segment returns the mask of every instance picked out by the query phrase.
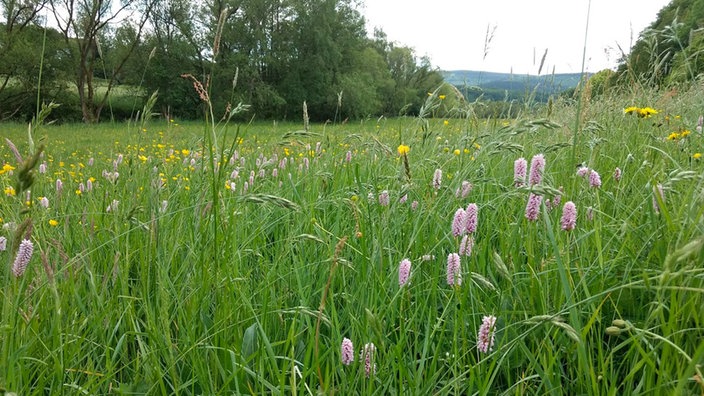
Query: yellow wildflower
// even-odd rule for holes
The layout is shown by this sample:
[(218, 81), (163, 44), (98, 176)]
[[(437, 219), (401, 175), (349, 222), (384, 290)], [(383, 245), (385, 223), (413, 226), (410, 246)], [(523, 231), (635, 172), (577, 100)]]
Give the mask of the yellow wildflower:
[(448, 126), (449, 125), (449, 121), (448, 120), (444, 120), (443, 125)]
[(460, 151), (459, 149), (455, 149), (453, 152), (454, 155), (459, 156), (461, 152)]
[(0, 175), (13, 170), (16, 169), (16, 168), (8, 164), (4, 164), (2, 168), (1, 170), (0, 168)]
[(624, 111), (625, 114), (630, 114), (634, 112), (639, 112), (639, 108), (634, 106), (630, 106), (630, 107), (625, 108)]
[(698, 160), (702, 157), (702, 153), (698, 152), (694, 154), (693, 154), (692, 158), (696, 160)]
[(688, 130), (683, 130), (682, 132), (681, 130), (680, 137), (684, 138), (692, 133)]
[(638, 109), (638, 116), (642, 118), (646, 118), (651, 116), (652, 115), (658, 114), (658, 111), (654, 109), (649, 107), (644, 107), (646, 108), (642, 108)]
[(49, 225), (53, 227), (57, 226), (59, 224), (58, 221), (54, 219), (50, 219), (49, 221)]
[(398, 146), (397, 150), (399, 154), (400, 155), (402, 156), (407, 154), (410, 150), (410, 147), (402, 144)]
[(667, 140), (676, 140), (680, 138), (680, 134), (676, 132), (672, 132), (667, 138)]
[(4, 190), (5, 195), (9, 196), (13, 196), (16, 194), (15, 189), (11, 186), (6, 186)]
[(184, 156), (188, 156), (190, 154), (190, 150), (186, 149), (182, 149), (181, 152), (182, 155)]
[(444, 100), (446, 97), (446, 95), (442, 94), (438, 96), (440, 100)]

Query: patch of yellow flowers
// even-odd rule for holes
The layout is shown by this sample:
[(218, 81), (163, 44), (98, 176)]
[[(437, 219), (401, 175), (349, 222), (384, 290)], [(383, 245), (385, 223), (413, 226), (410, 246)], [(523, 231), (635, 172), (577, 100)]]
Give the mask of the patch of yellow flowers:
[(650, 107), (639, 108), (639, 107), (632, 106), (624, 109), (624, 113), (627, 114), (631, 114), (635, 113), (639, 118), (647, 118), (653, 115), (658, 114), (658, 111)]

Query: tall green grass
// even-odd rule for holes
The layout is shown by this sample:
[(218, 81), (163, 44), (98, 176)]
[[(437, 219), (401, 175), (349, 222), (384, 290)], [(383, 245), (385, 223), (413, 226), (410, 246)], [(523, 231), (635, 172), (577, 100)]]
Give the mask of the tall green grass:
[[(572, 147), (575, 106), (557, 101), (549, 119), (536, 112), (514, 120), (479, 120), (475, 118), (370, 119), (356, 123), (313, 125), (306, 132), (298, 124), (260, 123), (204, 130), (202, 125), (145, 120), (140, 126), (38, 126), (33, 139), (45, 145), (46, 174), (35, 167), (31, 195), (3, 193), (0, 211), (7, 248), (1, 256), (0, 389), (18, 394), (570, 394), (700, 394), (704, 343), (703, 325), (704, 165), (694, 154), (704, 152), (704, 138), (694, 130), (704, 96), (697, 90), (674, 97), (648, 91), (584, 102), (579, 109), (583, 124), (578, 146)], [(514, 187), (513, 160), (541, 153), (548, 160), (542, 184), (532, 190), (553, 201), (561, 186), (561, 202), (574, 201), (578, 211), (577, 229), (567, 233), (560, 228), (561, 205), (551, 210), (544, 204), (537, 222), (524, 218), (529, 189)], [(462, 285), (450, 287), (446, 281), (446, 259), (460, 244), (450, 231), (454, 212), (470, 203), (479, 205), (479, 219), (472, 256), (462, 258)], [(477, 352), (477, 332), (485, 315), (497, 316), (494, 348), (487, 354)], [(34, 255), (22, 277), (10, 272), (19, 240), (28, 237), (35, 245)], [(15, 185), (22, 166), (2, 141), (1, 161), (15, 168), (0, 175), (3, 190)], [(25, 158), (31, 157), (24, 125), (0, 125)], [(376, 372), (367, 376), (359, 354), (366, 343), (374, 343)], [(593, 188), (579, 175), (574, 159), (601, 174), (601, 188)], [(622, 114), (624, 106), (655, 106), (661, 113), (647, 119)], [(353, 340), (356, 360), (347, 367), (340, 361), (342, 338)], [(406, 257), (412, 262), (410, 283), (399, 288), (398, 265)], [(455, 195), (463, 180), (474, 187), (466, 199)], [(396, 146), (409, 145), (408, 173)], [(672, 131), (691, 130), (687, 137), (667, 140)], [(439, 190), (432, 183), (436, 168), (444, 173)], [(378, 203), (383, 190), (391, 196), (388, 207)], [(612, 177), (616, 166), (624, 172), (620, 182)], [(17, 229), (23, 222), (30, 225), (20, 236)], [(49, 208), (40, 206), (39, 197), (47, 197)], [(56, 191), (56, 178), (63, 181), (63, 191)], [(440, 98), (429, 97), (428, 110)]]

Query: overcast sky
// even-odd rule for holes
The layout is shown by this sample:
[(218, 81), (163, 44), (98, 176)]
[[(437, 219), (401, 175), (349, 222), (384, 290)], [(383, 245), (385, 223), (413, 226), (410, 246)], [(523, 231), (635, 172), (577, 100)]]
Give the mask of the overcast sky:
[[(667, 0), (592, 0), (589, 14), (587, 0), (366, 0), (362, 12), (367, 20), (368, 31), (372, 32), (374, 27), (381, 27), (391, 41), (414, 48), (418, 56), (428, 55), (433, 65), (444, 70), (464, 69), (523, 74), (537, 74), (543, 53), (548, 50), (542, 73), (564, 73), (581, 72), (588, 13), (589, 23), (587, 37), (586, 70), (592, 72), (615, 67), (620, 56), (619, 46), (627, 52), (638, 36), (656, 17), (659, 10), (671, 1)], [(488, 25), (493, 34), (486, 57), (483, 56)]]

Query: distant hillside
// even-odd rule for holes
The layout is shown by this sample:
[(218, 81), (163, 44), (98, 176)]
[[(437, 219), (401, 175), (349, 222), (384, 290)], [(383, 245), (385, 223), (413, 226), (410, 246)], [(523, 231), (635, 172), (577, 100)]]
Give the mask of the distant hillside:
[(488, 100), (519, 100), (527, 98), (535, 91), (535, 101), (546, 101), (551, 96), (576, 87), (580, 80), (581, 74), (577, 73), (547, 75), (539, 76), (464, 70), (441, 71), (446, 82), (455, 86), (471, 101), (481, 96)]

